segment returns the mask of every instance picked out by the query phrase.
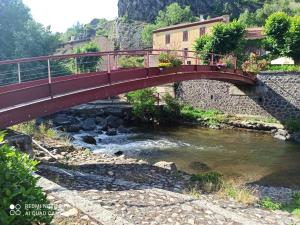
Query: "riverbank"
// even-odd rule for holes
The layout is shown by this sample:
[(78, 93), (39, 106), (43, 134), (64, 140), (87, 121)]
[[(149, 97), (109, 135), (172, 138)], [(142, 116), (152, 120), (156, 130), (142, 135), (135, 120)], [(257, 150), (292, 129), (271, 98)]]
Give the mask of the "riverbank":
[[(117, 215), (122, 218), (135, 224), (140, 222), (146, 224), (172, 224), (179, 222), (194, 224), (211, 222), (221, 224), (239, 223), (246, 224), (250, 221), (254, 224), (295, 224), (300, 223), (300, 219), (293, 217), (290, 213), (281, 211), (271, 211), (265, 210), (258, 204), (259, 200), (268, 196), (275, 201), (285, 202), (290, 201), (292, 194), (296, 191), (286, 188), (277, 188), (254, 185), (246, 187), (254, 197), (253, 202), (246, 204), (239, 202), (227, 194), (222, 193), (207, 194), (190, 189), (190, 175), (167, 167), (163, 168), (149, 164), (144, 161), (122, 156), (117, 157), (104, 154), (95, 154), (84, 148), (77, 148), (62, 141), (45, 138), (37, 143), (50, 151), (56, 159), (46, 155), (39, 147), (34, 146), (34, 156), (42, 162), (39, 168), (38, 174), (68, 190), (75, 190), (84, 201), (90, 201)], [(77, 221), (82, 221), (82, 216), (85, 220), (92, 221), (94, 217), (80, 213), (80, 206), (76, 205), (76, 210), (68, 208), (57, 216), (57, 221), (70, 220), (71, 212), (76, 211), (73, 216), (77, 216)], [(57, 192), (49, 191), (50, 195), (57, 196)], [(196, 203), (198, 199), (202, 201), (200, 205)], [(139, 208), (143, 205), (147, 208)], [(239, 189), (245, 188), (240, 185)], [(68, 195), (63, 197), (68, 199)], [(131, 206), (136, 205), (136, 209)]]

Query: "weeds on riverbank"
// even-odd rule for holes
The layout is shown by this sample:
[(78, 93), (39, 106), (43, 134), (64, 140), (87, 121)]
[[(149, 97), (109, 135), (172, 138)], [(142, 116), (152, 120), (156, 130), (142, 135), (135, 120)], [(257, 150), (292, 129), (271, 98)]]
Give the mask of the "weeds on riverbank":
[(232, 198), (239, 202), (246, 204), (252, 204), (257, 202), (257, 198), (254, 193), (254, 190), (243, 186), (241, 187), (238, 186), (231, 181), (225, 181), (220, 173), (213, 171), (210, 172), (197, 174), (192, 175), (190, 181), (191, 181), (189, 190), (189, 194), (193, 196), (198, 198), (199, 192), (200, 190), (206, 193), (216, 192), (221, 198)]
[(52, 128), (48, 127), (47, 125), (43, 123), (40, 126), (36, 125), (35, 121), (29, 121), (16, 125), (12, 126), (11, 129), (16, 131), (22, 133), (26, 134), (36, 139), (42, 139), (46, 137), (46, 138), (55, 139), (59, 139), (61, 138), (57, 131)]
[(266, 209), (273, 210), (281, 210), (286, 211), (300, 218), (300, 192), (295, 192), (297, 193), (293, 193), (291, 202), (285, 203), (281, 203), (273, 201), (271, 198), (267, 197), (264, 198), (259, 202), (262, 207)]
[(218, 193), (220, 197), (227, 197), (235, 199), (237, 201), (248, 205), (257, 202), (257, 198), (254, 193), (254, 190), (251, 189), (243, 186), (241, 187), (234, 185), (234, 183), (228, 181), (223, 183), (222, 187)]

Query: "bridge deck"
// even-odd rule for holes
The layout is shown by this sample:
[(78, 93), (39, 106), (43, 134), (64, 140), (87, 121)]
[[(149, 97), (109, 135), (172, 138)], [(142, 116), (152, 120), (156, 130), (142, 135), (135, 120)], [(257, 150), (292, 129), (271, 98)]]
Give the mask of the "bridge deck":
[[(102, 99), (142, 88), (151, 87), (169, 83), (199, 79), (209, 79), (223, 81), (233, 83), (239, 85), (254, 85), (256, 80), (254, 76), (235, 69), (220, 68), (216, 65), (183, 65), (178, 67), (168, 68), (149, 67), (145, 64), (145, 68), (123, 69), (111, 69), (109, 64), (107, 71), (94, 71), (89, 73), (66, 75), (68, 76), (51, 77), (50, 67), (48, 70), (48, 77), (30, 81), (16, 83), (0, 87), (0, 128), (3, 128), (38, 117), (48, 115), (68, 108), (77, 105), (100, 99)], [(12, 61), (9, 63), (20, 63), (20, 61)], [(145, 61), (150, 62), (148, 57)]]

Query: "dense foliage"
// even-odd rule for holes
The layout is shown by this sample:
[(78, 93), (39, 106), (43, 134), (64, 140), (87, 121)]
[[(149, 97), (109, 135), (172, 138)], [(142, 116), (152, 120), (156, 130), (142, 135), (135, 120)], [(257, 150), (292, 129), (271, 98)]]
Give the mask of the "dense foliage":
[(212, 30), (212, 34), (200, 36), (196, 41), (194, 45), (194, 49), (198, 54), (202, 58), (206, 58), (210, 52), (221, 54), (228, 54), (235, 53), (235, 51), (239, 49), (244, 39), (243, 38), (245, 34), (245, 26), (241, 23), (237, 21), (234, 21), (230, 23), (221, 23), (214, 26)]
[[(21, 224), (27, 225), (32, 224), (50, 224), (53, 217), (54, 210), (53, 210), (41, 188), (37, 186), (38, 178), (34, 177), (32, 174), (36, 169), (37, 162), (29, 158), (26, 154), (22, 153), (11, 147), (3, 143), (0, 147), (0, 220), (0, 224), (14, 225)], [(42, 209), (27, 208), (24, 206), (30, 204), (41, 204)], [(3, 132), (0, 135), (0, 144), (3, 140)], [(44, 214), (40, 214), (41, 211)]]
[(123, 56), (119, 58), (119, 66), (122, 68), (134, 68), (143, 67), (144, 65), (144, 59), (143, 57), (127, 56)]
[(189, 6), (183, 7), (182, 7), (177, 3), (173, 3), (166, 7), (166, 9), (164, 10), (159, 11), (158, 16), (157, 16), (154, 24), (150, 24), (145, 26), (143, 31), (142, 34), (142, 38), (145, 44), (152, 45), (152, 35), (153, 31), (159, 28), (177, 24), (185, 22), (192, 22), (196, 19), (193, 15), (191, 11)]
[(155, 104), (157, 99), (156, 98), (154, 94), (155, 90), (155, 89), (151, 88), (147, 88), (147, 89), (138, 90), (133, 92), (128, 93), (127, 96), (128, 101), (132, 104), (133, 108), (133, 113), (136, 118), (146, 122), (153, 122), (157, 117), (158, 113)]
[(23, 4), (21, 0), (0, 0), (0, 11), (1, 15), (0, 26), (0, 60), (11, 59), (15, 58), (35, 56), (52, 54), (59, 45), (59, 38), (57, 34), (52, 34), (49, 27), (46, 28), (32, 19), (28, 8)]
[(181, 65), (183, 64), (181, 63), (183, 63), (181, 59), (177, 57), (178, 56), (174, 53), (160, 53), (159, 57), (158, 61), (159, 59), (159, 67), (177, 67)]
[(270, 51), (273, 57), (280, 56), (289, 56), (294, 59), (296, 64), (300, 64), (300, 16), (294, 16), (292, 17), (283, 12), (277, 12), (268, 17), (264, 26), (264, 30), (267, 36), (265, 40), (266, 49)]
[[(91, 72), (96, 71), (98, 67), (99, 67), (102, 60), (102, 57), (100, 56), (85, 56), (83, 57), (77, 57), (76, 59), (79, 72), (83, 73), (84, 72)], [(100, 48), (93, 42), (89, 42), (82, 47), (75, 50), (75, 53), (79, 54), (80, 53), (86, 53), (99, 52), (100, 50)]]
[(248, 26), (262, 26), (265, 24), (265, 20), (272, 14), (276, 12), (281, 11), (286, 13), (291, 16), (298, 15), (300, 14), (300, 2), (296, 0), (268, 0), (267, 1), (266, 0), (260, 9), (259, 7), (256, 11), (252, 12), (248, 11), (250, 10), (245, 10), (244, 12), (240, 14), (239, 20)]

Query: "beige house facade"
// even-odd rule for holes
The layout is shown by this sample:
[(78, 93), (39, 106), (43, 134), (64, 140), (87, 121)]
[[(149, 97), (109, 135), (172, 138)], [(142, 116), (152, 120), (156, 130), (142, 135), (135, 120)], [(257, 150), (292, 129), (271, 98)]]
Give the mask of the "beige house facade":
[(195, 63), (195, 59), (189, 58), (187, 57), (193, 57), (194, 55), (193, 53), (188, 51), (193, 51), (193, 46), (197, 38), (202, 35), (211, 33), (213, 26), (219, 23), (229, 23), (229, 18), (228, 14), (223, 16), (214, 18), (200, 21), (191, 23), (186, 23), (162, 28), (158, 29), (153, 32), (153, 49), (160, 49), (181, 50), (178, 52), (178, 56), (182, 56), (185, 64)]

